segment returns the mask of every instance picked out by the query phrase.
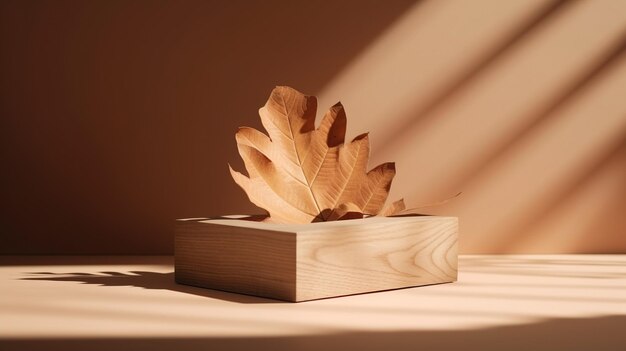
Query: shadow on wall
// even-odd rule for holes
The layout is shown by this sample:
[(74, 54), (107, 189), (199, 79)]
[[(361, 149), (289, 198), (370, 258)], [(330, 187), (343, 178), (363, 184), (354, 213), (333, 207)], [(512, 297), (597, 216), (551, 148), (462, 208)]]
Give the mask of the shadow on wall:
[(558, 350), (581, 351), (595, 350), (614, 351), (622, 350), (626, 339), (623, 330), (626, 320), (626, 316), (604, 316), (604, 317), (569, 319), (553, 319), (528, 324), (473, 330), (439, 331), (356, 332), (346, 332), (331, 334), (304, 336), (227, 338), (193, 338), (167, 338), (163, 337), (145, 338), (44, 339), (32, 340), (0, 340), (0, 346), (5, 350), (45, 349), (50, 350), (108, 350), (121, 348), (142, 349), (154, 351), (167, 350), (246, 350), (252, 348), (262, 350), (339, 350), (356, 349), (365, 351), (387, 349), (399, 351), (421, 349), (446, 350), (473, 350), (548, 351)]
[[(371, 136), (373, 153), (371, 164), (394, 160), (398, 171), (390, 198), (408, 198), (409, 206), (434, 202), (462, 190), (463, 196), (430, 212), (434, 214), (458, 215), (461, 223), (460, 250), (464, 253), (626, 253), (626, 222), (620, 214), (626, 212), (626, 159), (624, 155), (626, 136), (626, 102), (623, 98), (623, 88), (626, 84), (626, 4), (609, 1), (555, 1), (501, 2), (484, 0), (479, 7), (473, 2), (429, 2), (407, 13), (320, 92), (322, 106), (340, 95), (349, 115), (362, 117), (354, 128), (375, 131)], [(492, 15), (487, 18), (482, 14), (486, 7)]]
[(0, 1), (0, 158), (1, 164), (0, 253), (9, 254), (171, 254), (173, 247), (173, 222), (175, 218), (259, 212), (230, 178), (227, 162), (240, 169), (234, 138), (237, 127), (244, 125), (260, 128), (257, 111), (275, 85), (287, 84), (312, 93), (318, 90), (417, 0), (375, 1), (306, 2), (282, 0), (256, 1), (106, 1), (41, 1), (34, 2)]
[(232, 138), (238, 125), (260, 126), (256, 112), (274, 85), (285, 84), (319, 96), (320, 111), (341, 100), (349, 115), (348, 137), (371, 130), (372, 165), (395, 160), (398, 172), (389, 198), (405, 197), (410, 207), (443, 199), (462, 190), (464, 195), (430, 212), (461, 217), (461, 253), (626, 253), (626, 184), (626, 98), (626, 2), (608, 0), (588, 1), (535, 0), (419, 1), (343, 1), (335, 3), (275, 1), (265, 2), (183, 1), (1, 2), (2, 57), (0, 153), (5, 171), (0, 174), (3, 197), (0, 246), (5, 253), (171, 253), (173, 218), (236, 213), (258, 213), (228, 176), (227, 161), (242, 169)]

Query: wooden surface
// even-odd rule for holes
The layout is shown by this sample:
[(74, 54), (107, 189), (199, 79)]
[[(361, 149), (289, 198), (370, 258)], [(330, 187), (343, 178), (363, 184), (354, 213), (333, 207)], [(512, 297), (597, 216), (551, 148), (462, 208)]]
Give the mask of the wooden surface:
[(358, 293), (457, 281), (457, 256), (458, 220), (453, 217), (429, 217), (379, 217), (357, 220), (363, 224), (351, 226), (347, 220), (341, 227), (333, 223), (327, 223), (324, 229), (314, 229), (298, 233), (297, 248), (297, 301)]
[(183, 221), (177, 223), (175, 239), (175, 276), (178, 283), (267, 297), (291, 301), (296, 300), (296, 235), (290, 231), (274, 229), (277, 225), (262, 226), (261, 223), (238, 220), (211, 221)]
[(362, 350), (416, 350), (416, 345), (426, 350), (537, 351), (556, 351), (623, 350), (626, 340), (626, 255), (530, 255), (526, 256), (461, 256), (459, 260), (459, 282), (312, 301), (295, 304), (174, 284), (172, 257), (0, 257), (0, 351), (48, 350), (192, 350), (325, 350), (329, 351)]
[(500, 350), (505, 344), (508, 350), (621, 350), (626, 340), (623, 331), (626, 320), (626, 255), (577, 255), (533, 256), (461, 256), (459, 282), (446, 284), (313, 301), (295, 304), (174, 284), (173, 258), (167, 257), (0, 257), (0, 350), (106, 350), (117, 349), (176, 350), (230, 350), (234, 349), (301, 350), (344, 350), (357, 348), (361, 350), (415, 350), (415, 345), (429, 349)]
[(409, 216), (405, 217), (374, 217), (358, 220), (287, 225), (228, 219), (179, 221), (176, 232), (176, 280), (181, 283), (290, 301), (302, 301), (360, 293), (455, 281), (457, 276), (457, 247), (458, 225), (457, 219), (452, 217)]

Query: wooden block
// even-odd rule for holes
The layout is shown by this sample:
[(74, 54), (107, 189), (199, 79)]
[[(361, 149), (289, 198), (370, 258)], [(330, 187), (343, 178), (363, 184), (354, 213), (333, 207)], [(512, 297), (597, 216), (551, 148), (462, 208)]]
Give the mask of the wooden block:
[(296, 302), (301, 301), (384, 290), (457, 281), (457, 252), (458, 220), (454, 217), (422, 216), (376, 217), (353, 220), (304, 224), (275, 224), (236, 219), (179, 220), (176, 227), (175, 242), (175, 275), (177, 283)]

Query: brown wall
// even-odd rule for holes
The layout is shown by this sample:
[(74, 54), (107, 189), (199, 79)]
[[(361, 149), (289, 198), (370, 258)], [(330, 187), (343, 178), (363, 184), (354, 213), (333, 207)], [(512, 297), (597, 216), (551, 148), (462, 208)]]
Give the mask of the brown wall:
[(369, 130), (373, 145), (372, 163), (397, 161), (398, 173), (391, 197), (405, 196), (410, 204), (429, 203), (463, 190), (463, 196), (430, 212), (457, 215), (462, 219), (462, 252), (626, 252), (626, 98), (626, 2), (608, 0), (567, 2), (543, 0), (511, 1), (272, 1), (0, 1), (0, 108), (1, 176), (0, 253), (138, 253), (143, 254), (172, 253), (172, 220), (181, 217), (257, 212), (228, 176), (227, 163), (241, 167), (232, 136), (240, 124), (260, 128), (257, 112), (274, 85), (288, 85), (319, 97), (321, 110), (341, 99), (347, 109), (350, 135)]
[(274, 1), (0, 1), (1, 85), (1, 183), (2, 199), (0, 251), (4, 253), (168, 253), (173, 250), (172, 225), (174, 218), (248, 212), (254, 209), (229, 177), (227, 162), (239, 165), (233, 134), (239, 125), (259, 126), (257, 111), (275, 84), (288, 84), (313, 94), (410, 5), (411, 1), (394, 1), (384, 5), (377, 1), (326, 2)]

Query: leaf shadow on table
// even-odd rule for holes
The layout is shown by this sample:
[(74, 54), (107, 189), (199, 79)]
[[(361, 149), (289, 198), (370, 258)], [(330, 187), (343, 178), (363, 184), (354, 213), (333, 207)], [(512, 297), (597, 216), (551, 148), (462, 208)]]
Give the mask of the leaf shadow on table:
[(67, 350), (89, 350), (93, 351), (121, 349), (160, 351), (165, 350), (270, 350), (274, 351), (291, 350), (307, 351), (312, 350), (340, 351), (351, 350), (369, 351), (374, 350), (392, 350), (397, 351), (427, 349), (441, 350), (522, 351), (530, 350), (539, 351), (567, 350), (572, 351), (602, 350), (607, 351), (621, 351), (626, 341), (626, 335), (623, 331), (623, 327), (626, 323), (626, 315), (611, 315), (585, 318), (555, 318), (520, 324), (474, 329), (391, 331), (351, 331), (316, 334), (253, 337), (249, 336), (180, 337), (127, 337), (119, 336), (88, 338), (74, 338), (0, 339), (1, 350)]
[(128, 286), (153, 290), (168, 290), (180, 293), (190, 294), (215, 299), (238, 303), (251, 304), (285, 303), (281, 301), (247, 295), (233, 293), (179, 284), (175, 282), (174, 272), (129, 271), (125, 273), (112, 271), (105, 271), (97, 273), (88, 273), (80, 272), (64, 273), (42, 272), (27, 272), (28, 276), (19, 280), (43, 281), (74, 282), (96, 285), (107, 287), (124, 286)]

